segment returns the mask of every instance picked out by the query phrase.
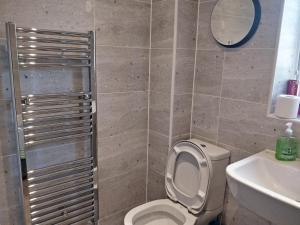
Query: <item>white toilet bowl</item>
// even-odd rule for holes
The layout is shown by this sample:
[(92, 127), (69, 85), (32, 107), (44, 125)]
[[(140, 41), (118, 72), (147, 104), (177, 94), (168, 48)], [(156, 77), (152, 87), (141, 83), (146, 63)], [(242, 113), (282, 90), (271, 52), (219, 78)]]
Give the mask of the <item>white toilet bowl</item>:
[(124, 221), (124, 225), (194, 225), (197, 218), (193, 215), (189, 213), (187, 209), (181, 205), (177, 203), (177, 204), (168, 199), (160, 199), (162, 200), (157, 200), (149, 202), (133, 209), (126, 214)]
[(190, 139), (192, 140), (177, 142), (169, 152), (165, 180), (166, 191), (170, 199), (164, 199), (152, 201), (134, 208), (127, 213), (124, 219), (124, 225), (205, 225), (222, 212), (226, 181), (225, 170), (227, 163), (228, 165), (230, 155), (228, 151), (212, 144), (195, 139)]

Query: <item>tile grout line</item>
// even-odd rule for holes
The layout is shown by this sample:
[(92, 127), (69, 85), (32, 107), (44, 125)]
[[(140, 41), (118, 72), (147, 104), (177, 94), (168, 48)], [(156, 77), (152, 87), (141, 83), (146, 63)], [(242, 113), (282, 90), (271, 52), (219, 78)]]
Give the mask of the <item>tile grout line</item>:
[(192, 89), (192, 100), (191, 107), (190, 124), (190, 140), (192, 137), (192, 130), (193, 118), (194, 104), (194, 100), (195, 82), (196, 73), (197, 61), (197, 54), (198, 42), (198, 38), (199, 28), (198, 30), (199, 22), (199, 17), (200, 5), (200, 1), (198, 1), (197, 16), (196, 27), (197, 25), (196, 32), (196, 40), (195, 47), (194, 64), (194, 69)]
[(225, 97), (218, 95), (214, 95), (202, 93), (196, 93), (193, 95), (199, 95), (215, 98), (219, 98), (227, 100), (236, 101), (246, 103), (260, 105), (266, 105), (269, 103), (258, 102), (250, 101), (248, 100), (235, 98)]
[(148, 93), (147, 99), (148, 103), (147, 122), (147, 134), (146, 153), (146, 176), (145, 199), (147, 203), (148, 201), (148, 188), (149, 170), (149, 155), (150, 129), (150, 96), (151, 78), (151, 57), (152, 53), (151, 49), (152, 45), (151, 46), (152, 38), (151, 39), (152, 31), (152, 12), (153, 8), (152, 7), (153, 1), (151, 0), (150, 5), (150, 12), (149, 37), (149, 56), (148, 75)]
[(169, 141), (168, 146), (170, 150), (172, 144), (173, 126), (174, 101), (175, 85), (176, 64), (176, 60), (177, 42), (177, 38), (178, 18), (178, 0), (175, 0), (174, 13), (174, 19), (173, 44), (173, 48), (172, 67), (171, 85), (170, 108), (170, 114), (169, 123), (170, 121), (169, 128)]
[(124, 91), (108, 92), (97, 92), (97, 95), (105, 95), (120, 94), (131, 94), (136, 93), (138, 94), (139, 93), (141, 94), (149, 91), (145, 90), (137, 90), (135, 91)]
[(224, 67), (226, 55), (226, 51), (223, 50), (223, 55), (222, 66), (221, 81), (221, 85), (219, 94), (218, 98), (219, 96), (218, 102), (219, 100), (218, 104), (218, 108), (217, 123), (217, 130), (216, 142), (217, 146), (219, 143), (219, 137), (220, 125), (221, 109), (222, 94), (223, 88), (223, 79)]
[(145, 50), (149, 50), (149, 47), (134, 46), (130, 46), (114, 45), (110, 45), (100, 44), (96, 44), (97, 47), (110, 48), (116, 48), (131, 49), (136, 49)]

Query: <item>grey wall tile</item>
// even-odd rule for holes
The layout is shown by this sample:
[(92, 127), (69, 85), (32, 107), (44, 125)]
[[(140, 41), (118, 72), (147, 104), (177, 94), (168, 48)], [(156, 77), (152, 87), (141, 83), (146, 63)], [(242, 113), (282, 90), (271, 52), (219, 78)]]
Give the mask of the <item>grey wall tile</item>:
[(149, 123), (149, 129), (150, 129), (168, 136), (169, 135), (170, 117), (170, 94), (168, 93), (150, 92), (150, 96)]
[(228, 145), (222, 143), (218, 143), (218, 147), (219, 146), (229, 151), (230, 151), (230, 163), (232, 163), (238, 161), (242, 159), (242, 150), (236, 147)]
[(147, 131), (146, 129), (144, 130), (135, 130), (129, 131), (122, 133), (121, 134), (103, 138), (98, 137), (98, 159), (102, 160), (106, 158), (112, 157), (116, 155), (122, 154), (126, 154), (126, 152), (134, 150), (139, 151), (144, 151), (144, 148), (145, 150), (147, 146), (146, 140), (147, 142)]
[(192, 133), (196, 135), (204, 137), (212, 140), (216, 140), (217, 139), (218, 131), (218, 125), (219, 105), (220, 101), (219, 97), (210, 96), (206, 95), (195, 94), (194, 97), (192, 124)]
[(54, 29), (70, 31), (84, 31), (93, 30), (94, 23), (93, 16), (93, 9), (94, 5), (92, 0), (44, 0), (37, 2), (33, 0), (22, 1), (14, 0), (3, 0), (1, 3), (0, 13), (1, 17), (0, 24), (0, 37), (5, 37), (5, 28), (4, 23), (10, 21), (15, 22), (18, 26), (29, 27), (34, 27), (42, 29)]
[(208, 51), (204, 50), (201, 50), (197, 51), (197, 59), (195, 79), (194, 90), (195, 93), (199, 93), (211, 95), (218, 96), (220, 95), (222, 76), (223, 64), (224, 54), (222, 51), (216, 50), (210, 50)]
[(23, 207), (19, 205), (20, 206), (15, 206), (8, 209), (3, 209), (3, 207), (0, 211), (0, 224), (7, 225), (24, 225), (23, 220), (23, 214), (22, 216), (23, 211)]
[(8, 62), (9, 57), (8, 55), (6, 43), (6, 39), (1, 39), (0, 37), (0, 99), (10, 99), (11, 97), (11, 89), (9, 71), (9, 60)]
[(0, 157), (0, 184), (1, 182), (0, 189), (0, 199), (1, 209), (5, 210), (6, 209), (12, 208), (20, 204), (21, 200), (21, 190), (19, 172), (19, 160), (17, 156), (15, 155), (9, 155), (11, 156)]
[(141, 167), (147, 163), (147, 135), (146, 131), (136, 131), (134, 132), (130, 132), (119, 135), (101, 139), (98, 145), (99, 156), (100, 158), (98, 162), (100, 174), (99, 175), (100, 182), (108, 178), (119, 176), (120, 174), (127, 173)]
[(98, 94), (98, 134), (100, 138), (107, 137), (138, 129), (146, 129), (147, 125), (147, 92), (133, 92), (131, 93), (124, 93), (102, 94)]
[(177, 48), (184, 48), (195, 49), (196, 45), (196, 40), (197, 22), (198, 4), (198, 0), (193, 0), (195, 1), (178, 1), (178, 12), (177, 43)]
[(177, 136), (183, 134), (189, 133), (190, 132), (191, 118), (192, 96), (191, 94), (185, 94), (183, 95), (174, 95), (173, 116), (173, 129), (172, 136)]
[(242, 123), (244, 122), (247, 123), (248, 129), (250, 131), (256, 131), (272, 136), (280, 135), (283, 129), (284, 122), (269, 118), (267, 118), (267, 105), (258, 103), (247, 102), (239, 100), (226, 99), (222, 98), (221, 102), (220, 111), (220, 117), (226, 119)]
[(171, 88), (172, 70), (172, 57), (173, 51), (170, 49), (152, 49), (151, 52), (151, 65), (150, 72), (151, 70), (150, 81), (150, 90), (158, 92), (163, 92), (170, 93)]
[(193, 50), (181, 49), (177, 49), (176, 52), (176, 62), (175, 81), (175, 85), (174, 90), (175, 94), (192, 93), (193, 87), (194, 69), (195, 55), (195, 51)]
[(278, 135), (282, 134), (282, 130), (283, 126), (282, 122), (277, 121), (270, 119), (266, 117), (267, 105), (241, 101), (231, 100), (222, 99), (221, 104), (219, 139), (219, 143), (222, 143), (237, 147), (244, 150), (249, 152), (254, 153), (264, 150), (266, 148), (274, 149), (276, 141)]
[(256, 153), (265, 149), (274, 149), (277, 137), (276, 136), (272, 136), (262, 133), (260, 133), (258, 129), (255, 133), (254, 131), (248, 130), (248, 124), (221, 118), (219, 126), (219, 143), (223, 143), (228, 145), (235, 146), (239, 148), (244, 149), (249, 152)]
[(175, 1), (173, 0), (153, 0), (152, 3), (152, 19), (151, 44), (152, 48), (172, 48), (173, 46), (174, 27), (174, 23)]
[(217, 49), (221, 48), (214, 39), (210, 28), (210, 19), (212, 11), (217, 1), (215, 0), (211, 0), (213, 1), (209, 1), (201, 2), (200, 4), (198, 20), (198, 43), (197, 48), (200, 49)]
[(202, 136), (197, 134), (194, 130), (192, 130), (191, 137), (192, 138), (200, 139), (201, 140), (209, 142), (207, 143), (217, 144), (217, 139), (212, 139), (205, 137)]
[(16, 138), (13, 116), (13, 110), (11, 101), (7, 100), (0, 100), (0, 116), (1, 114), (0, 121), (0, 140), (1, 138), (0, 147), (0, 157), (3, 156), (7, 155), (16, 154), (17, 153)]
[(73, 92), (86, 91), (88, 87), (87, 77), (82, 78), (82, 74), (87, 75), (87, 68), (64, 68), (63, 70), (60, 68), (53, 68), (45, 67), (43, 68), (21, 68), (19, 74), (20, 74), (21, 92), (22, 95), (37, 94), (41, 94), (69, 92)]
[(148, 160), (148, 165), (149, 169), (163, 176), (164, 176), (167, 162), (167, 158), (169, 147), (169, 137), (167, 136), (151, 130), (149, 132), (149, 139)]
[(32, 147), (26, 151), (27, 168), (30, 170), (32, 169), (36, 169), (45, 167), (66, 162), (80, 159), (84, 157), (89, 157), (90, 155), (89, 151), (90, 147), (90, 138), (84, 138), (82, 139), (72, 140), (68, 140), (61, 142), (53, 143), (49, 143), (41, 145), (37, 145)]
[(106, 217), (102, 218), (98, 221), (98, 225), (124, 225), (124, 218), (126, 214), (131, 208), (127, 208), (129, 209), (124, 209), (118, 212), (112, 214)]
[(274, 50), (262, 49), (236, 49), (238, 50), (226, 51), (224, 60), (223, 69), (223, 81), (222, 96), (232, 98), (242, 99), (256, 102), (267, 103), (269, 94), (271, 80), (272, 80), (273, 69), (275, 57), (274, 56)]
[(149, 50), (144, 49), (132, 48), (125, 48), (103, 47), (98, 46), (97, 49), (97, 85), (98, 92), (106, 93), (113, 92), (142, 91), (146, 91), (148, 88), (149, 66)]
[(261, 12), (261, 20), (260, 22), (257, 30), (253, 37), (242, 47), (244, 48), (276, 48), (277, 34), (280, 27), (280, 22), (281, 20), (279, 15), (281, 14), (281, 7), (284, 1), (282, 0), (262, 0), (264, 1), (260, 1), (262, 14)]
[(139, 47), (149, 47), (150, 21), (150, 3), (146, 1), (124, 0), (96, 0), (95, 13), (95, 24), (97, 35), (97, 44), (100, 45), (124, 46)]
[(163, 199), (167, 198), (167, 196), (165, 188), (165, 177), (151, 170), (149, 170), (148, 175), (148, 192), (147, 197), (148, 195), (148, 201), (151, 201), (159, 199)]
[(187, 134), (182, 134), (175, 136), (172, 137), (172, 146), (177, 142), (183, 140), (187, 140), (191, 138), (191, 137), (190, 133), (185, 133)]
[(99, 187), (100, 209), (99, 208), (100, 214), (100, 218), (102, 218), (125, 209), (132, 208), (145, 202), (145, 190), (146, 180), (145, 176), (146, 172), (146, 167), (144, 166), (125, 174), (121, 174), (117, 177), (111, 178), (99, 183)]

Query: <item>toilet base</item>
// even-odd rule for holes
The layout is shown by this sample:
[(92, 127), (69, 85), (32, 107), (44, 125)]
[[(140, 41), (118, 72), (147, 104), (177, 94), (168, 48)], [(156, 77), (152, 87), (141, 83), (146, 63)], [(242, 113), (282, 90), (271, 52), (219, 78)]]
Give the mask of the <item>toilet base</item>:
[(210, 222), (220, 214), (223, 210), (223, 208), (220, 208), (215, 210), (209, 211), (205, 211), (199, 215), (195, 224), (196, 225), (208, 225), (209, 221)]

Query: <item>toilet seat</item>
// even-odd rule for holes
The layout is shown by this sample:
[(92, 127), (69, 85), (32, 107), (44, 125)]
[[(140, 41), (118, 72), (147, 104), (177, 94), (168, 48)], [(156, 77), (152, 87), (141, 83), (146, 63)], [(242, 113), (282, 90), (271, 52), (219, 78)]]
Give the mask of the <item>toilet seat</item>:
[(209, 185), (210, 181), (210, 177), (212, 172), (212, 168), (210, 159), (206, 156), (205, 152), (198, 146), (191, 142), (187, 141), (182, 141), (174, 145), (174, 146), (169, 152), (166, 172), (165, 185), (167, 193), (170, 199), (180, 203), (186, 207), (191, 213), (196, 214), (200, 213), (205, 205), (207, 198)]
[[(225, 191), (225, 184), (226, 180), (225, 173), (225, 168), (229, 159), (229, 152), (224, 149), (196, 139), (192, 139), (185, 141), (181, 141), (175, 144), (173, 148), (169, 151), (166, 171), (165, 186), (169, 199), (157, 200), (140, 205), (130, 210), (126, 215), (124, 219), (124, 225), (197, 225), (206, 225), (215, 217), (223, 211), (223, 198), (215, 198), (215, 196), (223, 196)], [(212, 175), (216, 172), (215, 176)]]
[(149, 202), (138, 207), (134, 208), (127, 213), (124, 220), (124, 225), (140, 225), (144, 224), (148, 225), (160, 225), (164, 224), (185, 225), (194, 225), (197, 219), (194, 215), (190, 214), (186, 208), (179, 204), (175, 203), (168, 199), (164, 199), (160, 200), (157, 200)]

